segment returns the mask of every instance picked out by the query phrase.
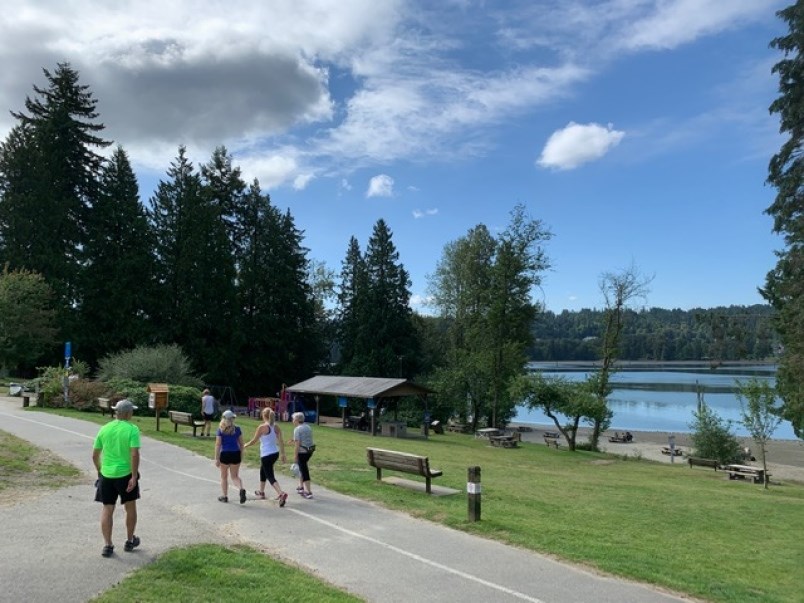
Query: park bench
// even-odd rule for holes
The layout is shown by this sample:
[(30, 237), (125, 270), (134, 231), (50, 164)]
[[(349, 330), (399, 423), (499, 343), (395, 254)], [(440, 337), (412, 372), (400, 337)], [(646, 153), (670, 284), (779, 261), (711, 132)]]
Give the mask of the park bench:
[(770, 478), (770, 473), (766, 473), (762, 468), (745, 465), (734, 464), (730, 464), (723, 467), (722, 469), (728, 473), (730, 480), (751, 478), (754, 483), (764, 483), (766, 477)]
[(548, 447), (552, 446), (557, 449), (559, 448), (560, 444), (559, 437), (557, 436), (555, 437), (549, 436), (545, 432), (544, 437), (544, 442)]
[(426, 478), (426, 492), (431, 494), (431, 479), (442, 475), (442, 470), (430, 469), (428, 457), (421, 456), (408, 453), (387, 450), (374, 448), (367, 448), (367, 459), (370, 466), (375, 467), (377, 471), (376, 475), (378, 480), (382, 480), (382, 469), (387, 469), (400, 472), (415, 474)]
[(719, 462), (715, 459), (709, 459), (697, 457), (691, 457), (691, 456), (686, 459), (690, 467), (697, 466), (710, 467), (716, 470), (720, 467)]
[(174, 432), (177, 432), (179, 425), (185, 425), (193, 428), (193, 437), (196, 437), (196, 433), (197, 429), (204, 426), (204, 421), (193, 419), (192, 413), (176, 411), (170, 411), (168, 412), (170, 421), (174, 423)]

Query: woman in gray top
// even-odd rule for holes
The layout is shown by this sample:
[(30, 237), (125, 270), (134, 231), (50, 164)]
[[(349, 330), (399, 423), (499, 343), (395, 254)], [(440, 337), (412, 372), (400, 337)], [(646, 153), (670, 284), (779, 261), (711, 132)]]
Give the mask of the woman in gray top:
[(311, 487), (308, 463), (315, 449), (311, 427), (305, 423), (304, 414), (301, 412), (295, 412), (292, 416), (292, 421), (294, 426), (293, 439), (288, 443), (294, 445), (295, 450), (294, 459), (299, 468), (300, 473), (299, 478), (299, 486), (296, 491), (305, 498), (309, 499), (313, 498)]

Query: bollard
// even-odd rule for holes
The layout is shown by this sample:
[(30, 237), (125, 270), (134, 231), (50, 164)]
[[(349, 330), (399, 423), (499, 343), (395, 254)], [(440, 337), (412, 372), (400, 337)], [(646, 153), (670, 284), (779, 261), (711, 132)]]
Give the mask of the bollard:
[(480, 521), (481, 517), (481, 468), (478, 466), (468, 468), (467, 498), (468, 502), (468, 520), (471, 522)]

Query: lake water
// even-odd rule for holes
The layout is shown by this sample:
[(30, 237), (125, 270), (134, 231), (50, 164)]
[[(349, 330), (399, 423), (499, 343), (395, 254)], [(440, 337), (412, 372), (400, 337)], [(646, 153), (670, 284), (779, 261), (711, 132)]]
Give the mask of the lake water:
[[(735, 392), (736, 381), (746, 381), (752, 376), (774, 385), (775, 366), (760, 365), (712, 370), (705, 368), (683, 368), (675, 370), (622, 370), (612, 375), (611, 383), (614, 388), (608, 399), (613, 415), (611, 429), (688, 433), (697, 405), (696, 382), (703, 392), (705, 403), (723, 419), (733, 421), (731, 432), (740, 436), (749, 435), (739, 422), (741, 406)], [(584, 370), (560, 369), (553, 363), (532, 363), (529, 368), (540, 372), (545, 376), (560, 376), (572, 381), (583, 381), (589, 373)], [(553, 424), (544, 413), (519, 406), (514, 421), (520, 423)], [(789, 422), (782, 420), (772, 437), (776, 439), (797, 439)]]

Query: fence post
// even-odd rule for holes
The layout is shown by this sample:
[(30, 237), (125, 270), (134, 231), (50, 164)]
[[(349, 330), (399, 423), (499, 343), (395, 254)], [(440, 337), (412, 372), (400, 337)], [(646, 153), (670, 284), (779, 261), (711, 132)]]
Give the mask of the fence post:
[(468, 520), (471, 522), (480, 521), (481, 517), (481, 468), (478, 466), (468, 468), (467, 498), (468, 502)]

